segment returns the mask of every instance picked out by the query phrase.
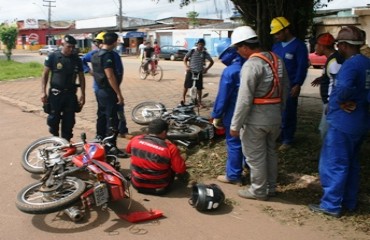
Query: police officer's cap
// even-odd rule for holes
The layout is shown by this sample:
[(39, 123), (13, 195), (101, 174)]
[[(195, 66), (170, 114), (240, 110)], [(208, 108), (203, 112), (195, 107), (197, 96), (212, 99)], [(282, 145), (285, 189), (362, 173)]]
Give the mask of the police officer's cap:
[(69, 35), (65, 35), (64, 40), (64, 42), (70, 44), (74, 45), (78, 43), (77, 42), (75, 38), (73, 36)]

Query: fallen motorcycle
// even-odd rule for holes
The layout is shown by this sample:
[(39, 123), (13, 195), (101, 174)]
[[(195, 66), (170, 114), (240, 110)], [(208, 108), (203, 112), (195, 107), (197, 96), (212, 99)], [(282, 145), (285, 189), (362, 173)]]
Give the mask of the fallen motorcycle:
[(149, 101), (147, 102), (143, 102), (139, 104), (134, 107), (131, 114), (132, 120), (136, 123), (140, 125), (147, 125), (154, 119), (161, 118), (169, 123), (169, 129), (167, 136), (169, 140), (178, 140), (186, 143), (186, 140), (195, 141), (193, 140), (199, 141), (212, 139), (215, 133), (214, 128), (210, 120), (204, 117), (197, 115), (194, 110), (196, 104), (181, 104), (174, 108), (169, 112), (163, 104), (158, 102)]
[[(108, 202), (120, 200), (130, 197), (129, 187), (130, 183), (129, 177), (125, 177), (117, 170), (118, 166), (107, 162), (105, 150), (104, 146), (100, 143), (90, 142), (86, 142), (86, 135), (82, 135), (83, 148), (82, 152), (67, 156), (60, 154), (62, 149), (69, 149), (76, 147), (59, 139), (45, 140), (40, 142), (59, 142), (54, 146), (49, 146), (39, 149), (39, 155), (42, 159), (43, 171), (45, 173), (40, 181), (31, 184), (22, 189), (18, 194), (16, 200), (16, 206), (20, 211), (31, 214), (46, 214), (63, 210), (74, 221), (79, 221), (83, 216), (85, 211), (93, 206), (107, 207)], [(111, 136), (102, 140), (103, 143), (113, 136)], [(36, 146), (36, 143), (31, 146)], [(61, 153), (66, 153), (66, 150)]]
[[(70, 158), (77, 153), (81, 153), (84, 149), (83, 148), (87, 142), (70, 143), (65, 139), (58, 137), (52, 136), (41, 138), (31, 143), (24, 151), (22, 157), (21, 163), (23, 168), (27, 171), (33, 174), (42, 174), (46, 172), (45, 164), (45, 160), (47, 160), (48, 164), (51, 165), (59, 162), (62, 157), (66, 162), (71, 162)], [(103, 154), (105, 155), (100, 156), (100, 161), (106, 161), (119, 170), (119, 162), (115, 156), (111, 155), (107, 155)], [(92, 144), (99, 144), (103, 146), (109, 146), (109, 140), (115, 136), (113, 135), (102, 139), (96, 139), (90, 142)]]

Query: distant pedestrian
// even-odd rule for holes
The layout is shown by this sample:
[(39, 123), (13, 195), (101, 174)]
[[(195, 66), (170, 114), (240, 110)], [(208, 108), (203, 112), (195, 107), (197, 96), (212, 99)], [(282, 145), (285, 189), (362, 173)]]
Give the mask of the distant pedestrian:
[[(205, 49), (206, 44), (204, 39), (199, 39), (196, 44), (196, 48), (189, 51), (185, 56), (183, 61), (185, 65), (186, 69), (186, 73), (184, 85), (183, 96), (182, 100), (184, 104), (186, 101), (186, 96), (188, 89), (193, 86), (193, 81), (192, 77), (193, 73), (199, 74), (199, 78), (196, 83), (197, 93), (198, 97), (197, 98), (197, 102), (200, 107), (205, 107), (202, 103), (203, 76), (203, 74), (207, 73), (209, 69), (213, 66), (214, 62), (212, 58), (209, 53)], [(205, 67), (205, 60), (208, 60), (209, 62), (208, 66)]]
[(154, 41), (154, 45), (153, 46), (154, 50), (154, 54), (156, 58), (159, 58), (159, 55), (161, 51), (161, 49), (157, 41)]
[(297, 126), (297, 114), (298, 98), (300, 94), (301, 88), (307, 75), (308, 67), (308, 50), (306, 44), (301, 40), (294, 36), (292, 31), (290, 22), (284, 17), (277, 17), (271, 20), (271, 30), (270, 34), (274, 35), (274, 36), (277, 41), (273, 46), (271, 50), (283, 59), (289, 76), (290, 84), (290, 93), (286, 105), (285, 112), (283, 113), (281, 139), (283, 144), (279, 148), (280, 151), (288, 150), (291, 146), (293, 142), (295, 133)]
[[(50, 54), (45, 60), (42, 78), (42, 88), (43, 96), (40, 98), (44, 105), (45, 112), (48, 113), (47, 122), (51, 134), (55, 136), (60, 136), (70, 141), (73, 136), (73, 128), (75, 124), (75, 113), (80, 111), (85, 103), (85, 79), (81, 60), (78, 55), (74, 53), (74, 49), (77, 42), (75, 38), (70, 35), (66, 35), (62, 41), (62, 47), (61, 51), (57, 51)], [(81, 93), (78, 101), (77, 93), (78, 86), (80, 87)], [(47, 91), (47, 87), (50, 76), (50, 85)], [(80, 83), (76, 84), (76, 79), (78, 78), (79, 82)], [(60, 131), (60, 123), (61, 125), (61, 134)]]
[(143, 60), (144, 52), (145, 45), (143, 41), (139, 46), (138, 49), (139, 47), (139, 58), (141, 62)]

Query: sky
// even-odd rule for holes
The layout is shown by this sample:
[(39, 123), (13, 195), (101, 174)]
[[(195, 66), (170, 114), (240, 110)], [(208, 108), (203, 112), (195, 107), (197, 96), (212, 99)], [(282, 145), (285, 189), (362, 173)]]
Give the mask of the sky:
[[(97, 17), (101, 17), (112, 16), (119, 13), (119, 0), (14, 0), (10, 2), (9, 0), (0, 0), (0, 23), (7, 21), (12, 23), (15, 20), (22, 20), (30, 18), (41, 19), (48, 19), (48, 3), (44, 1), (54, 1), (50, 4), (56, 7), (51, 7), (51, 21), (62, 20), (76, 20), (87, 19)], [(182, 17), (186, 17), (186, 13), (190, 11), (195, 11), (199, 13), (199, 17), (210, 18), (226, 18), (232, 15), (233, 4), (228, 0), (197, 0), (196, 3), (192, 3), (188, 6), (180, 9), (178, 0), (173, 3), (168, 3), (168, 0), (160, 0), (159, 2), (150, 0), (122, 0), (122, 12), (124, 16), (142, 18), (154, 20), (175, 16)]]
[[(28, 18), (43, 19), (48, 19), (48, 7), (43, 5), (48, 5), (46, 1), (54, 1), (50, 4), (56, 7), (51, 7), (51, 21), (64, 20), (79, 20), (100, 17), (112, 16), (119, 13), (119, 0), (15, 0), (11, 1), (7, 0), (0, 0), (0, 23), (7, 21), (12, 22), (19, 20), (24, 20)], [(159, 0), (159, 2), (151, 0), (122, 0), (122, 12), (124, 16), (131, 17), (135, 17), (156, 20), (169, 17), (186, 17), (186, 13), (190, 11), (195, 11), (199, 13), (199, 17), (205, 18), (222, 19), (228, 18), (233, 14), (232, 10), (233, 6), (232, 2), (228, 0), (198, 0), (190, 5), (180, 9), (178, 0), (173, 3), (168, 3), (168, 0)], [(329, 9), (348, 8), (370, 4), (370, 0), (332, 0), (325, 9)], [(328, 0), (322, 0), (324, 4)]]

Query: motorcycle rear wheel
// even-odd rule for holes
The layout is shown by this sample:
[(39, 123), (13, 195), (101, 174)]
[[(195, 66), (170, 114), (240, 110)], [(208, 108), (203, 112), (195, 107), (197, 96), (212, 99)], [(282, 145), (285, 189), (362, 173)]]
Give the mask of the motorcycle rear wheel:
[(147, 125), (153, 120), (159, 118), (161, 118), (162, 114), (166, 111), (165, 107), (162, 103), (149, 101), (147, 102), (143, 102), (139, 104), (134, 107), (131, 113), (132, 120), (136, 123), (140, 125)]
[(199, 126), (193, 125), (188, 125), (185, 127), (180, 129), (169, 127), (167, 134), (168, 139), (173, 140), (182, 140), (180, 139), (187, 140), (198, 140), (201, 129)]
[[(22, 159), (21, 163), (23, 168), (27, 171), (34, 174), (41, 174), (45, 172), (44, 164), (44, 160), (40, 155), (40, 150), (45, 148), (48, 147), (55, 146), (59, 146), (69, 144), (69, 142), (65, 139), (59, 137), (55, 137), (54, 136), (50, 137), (47, 137), (41, 138), (35, 141), (28, 146), (23, 153)], [(62, 153), (64, 152), (60, 151), (59, 152), (55, 152), (51, 157), (56, 159), (60, 157)]]
[(86, 185), (83, 181), (77, 178), (71, 177), (67, 177), (61, 181), (61, 185), (53, 189), (49, 188), (50, 190), (44, 186), (43, 182), (37, 182), (29, 185), (22, 189), (18, 194), (16, 200), (16, 205), (19, 210), (25, 213), (34, 214), (46, 214), (63, 210), (73, 205), (80, 200), (80, 196), (84, 193)]

